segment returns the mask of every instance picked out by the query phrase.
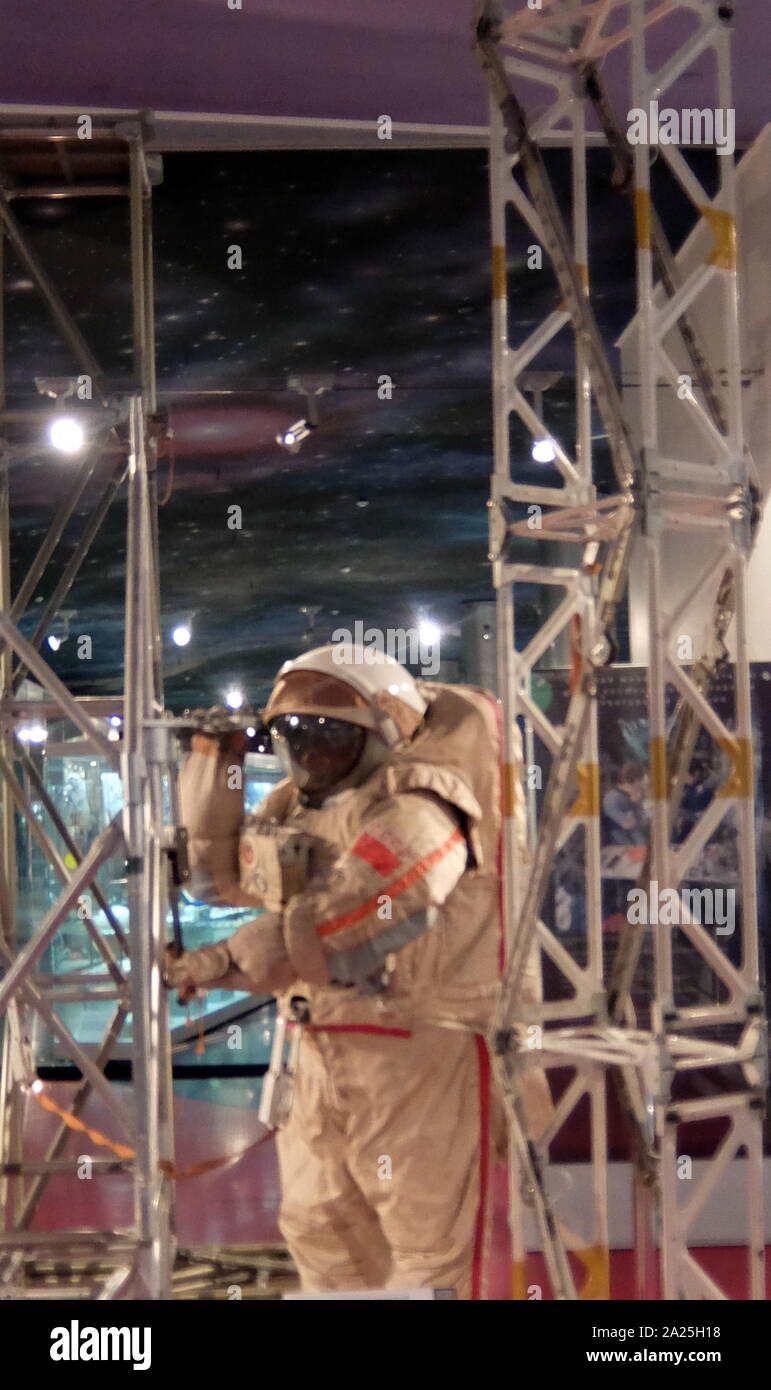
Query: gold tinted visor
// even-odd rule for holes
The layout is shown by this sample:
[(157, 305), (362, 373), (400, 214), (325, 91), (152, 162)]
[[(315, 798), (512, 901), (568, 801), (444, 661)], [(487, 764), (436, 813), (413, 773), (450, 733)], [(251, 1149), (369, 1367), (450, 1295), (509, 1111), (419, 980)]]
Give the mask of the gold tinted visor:
[(277, 680), (262, 716), (265, 723), (281, 714), (324, 714), (367, 727), (373, 727), (375, 722), (367, 700), (348, 684), (325, 673), (303, 670), (290, 672)]

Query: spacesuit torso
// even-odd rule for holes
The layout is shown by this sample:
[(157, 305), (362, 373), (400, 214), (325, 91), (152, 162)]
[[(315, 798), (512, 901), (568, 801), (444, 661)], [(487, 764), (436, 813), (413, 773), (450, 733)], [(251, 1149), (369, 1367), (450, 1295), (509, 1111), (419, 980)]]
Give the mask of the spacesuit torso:
[[(288, 1009), (293, 998), (306, 999), (311, 1026), (406, 1028), (424, 1022), (485, 1032), (491, 1021), (498, 994), (503, 951), (499, 897), (500, 785), (498, 713), (494, 700), (481, 690), (430, 683), (421, 687), (430, 707), (420, 731), (360, 785), (328, 797), (319, 807), (305, 806), (289, 780), (276, 786), (253, 817), (243, 820), (242, 802), (226, 786), (225, 767), (194, 753), (183, 773), (182, 791), (190, 837), (191, 862), (200, 882), (201, 870), (214, 880), (216, 901), (259, 904), (282, 913), (293, 960), (308, 961), (281, 1002)], [(283, 902), (276, 901), (276, 887), (266, 889), (258, 874), (260, 834), (280, 827), (313, 837), (303, 883)], [(520, 792), (513, 811), (524, 840), (524, 809)], [(526, 997), (536, 990), (535, 974), (525, 982)], [(322, 946), (328, 971), (317, 968)]]
[[(313, 836), (308, 883), (285, 907), (287, 930), (325, 931), (335, 979), (347, 982), (324, 985), (301, 979), (283, 998), (284, 1008), (297, 996), (308, 1001), (311, 1024), (408, 1028), (422, 1022), (483, 1031), (489, 1026), (498, 993), (503, 952), (499, 898), (500, 778), (496, 705), (482, 690), (428, 684), (422, 688), (430, 703), (423, 730), (360, 786), (331, 796), (318, 808), (304, 807), (291, 783), (281, 783), (267, 798), (255, 819), (258, 825), (273, 821)], [(523, 806), (516, 811), (524, 834)]]

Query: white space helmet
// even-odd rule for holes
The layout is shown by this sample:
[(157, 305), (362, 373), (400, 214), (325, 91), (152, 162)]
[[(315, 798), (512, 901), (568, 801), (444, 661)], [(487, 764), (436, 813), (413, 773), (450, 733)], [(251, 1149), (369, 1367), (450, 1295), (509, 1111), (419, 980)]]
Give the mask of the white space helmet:
[(409, 672), (396, 660), (375, 648), (365, 647), (349, 642), (341, 642), (318, 648), (284, 664), (279, 672), (263, 716), (265, 723), (282, 714), (318, 715), (355, 724), (378, 734), (390, 749), (414, 735), (425, 714), (427, 703)]

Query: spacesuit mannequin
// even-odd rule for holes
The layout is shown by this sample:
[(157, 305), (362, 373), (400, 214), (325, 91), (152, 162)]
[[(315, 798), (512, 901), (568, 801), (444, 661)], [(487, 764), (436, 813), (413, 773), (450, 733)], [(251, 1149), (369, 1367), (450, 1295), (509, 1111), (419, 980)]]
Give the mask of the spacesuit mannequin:
[[(416, 682), (396, 661), (378, 652), (341, 644), (308, 653), (281, 668), (263, 717), (287, 776), (245, 823), (233, 748), (198, 734), (181, 778), (182, 814), (188, 833), (194, 892), (210, 901), (260, 906), (267, 910), (224, 942), (185, 954), (167, 969), (167, 984), (188, 991), (203, 984), (277, 995), (281, 1012), (303, 1028), (291, 1118), (277, 1136), (282, 1192), (280, 1226), (307, 1290), (454, 1287), (459, 1298), (481, 1298), (494, 1154), (502, 1132), (485, 1039), (497, 1001), (503, 952), (499, 903), (500, 786), (498, 708), (493, 697), (477, 689)], [(259, 874), (259, 837), (302, 831), (308, 855), (304, 880), (289, 895)], [(537, 1074), (525, 1102), (537, 1124), (550, 1100), (543, 1075)], [(526, 975), (522, 996), (535, 998), (540, 984), (535, 966)], [(524, 834), (523, 805), (516, 812)]]

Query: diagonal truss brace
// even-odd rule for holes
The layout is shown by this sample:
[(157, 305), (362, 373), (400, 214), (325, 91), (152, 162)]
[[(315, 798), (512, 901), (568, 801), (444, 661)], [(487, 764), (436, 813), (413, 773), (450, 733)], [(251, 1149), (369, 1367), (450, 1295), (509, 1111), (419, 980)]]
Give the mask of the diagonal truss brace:
[[(657, 515), (681, 525), (682, 505), (687, 501), (691, 514), (685, 525), (728, 527), (745, 552), (758, 517), (753, 464), (743, 443), (736, 461), (735, 385), (726, 405), (690, 314), (690, 305), (719, 272), (710, 267), (681, 283), (673, 258), (650, 201), (646, 180), (639, 180), (642, 156), (638, 150), (636, 185), (632, 182), (633, 160), (624, 136), (620, 134), (598, 78), (597, 59), (612, 47), (633, 40), (639, 50), (647, 27), (682, 7), (675, 2), (652, 8), (637, 0), (605, 0), (599, 5), (544, 0), (543, 13), (521, 11), (505, 20), (498, 4), (482, 4), (477, 13), (476, 42), (499, 117), (501, 147), (512, 164), (521, 163), (531, 202), (510, 177), (504, 192), (536, 232), (549, 255), (575, 332), (579, 378), (583, 355), (610, 440), (617, 477), (630, 491), (623, 499), (630, 512), (627, 532), (610, 545), (602, 579), (615, 567), (618, 588), (598, 585), (599, 601), (583, 636), (564, 728), (545, 739), (554, 758), (531, 872), (509, 952), (497, 1038), (499, 1059), (516, 1050), (509, 1019), (533, 1014), (518, 1004), (519, 986), (536, 931), (545, 949), (548, 933), (537, 920), (555, 848), (565, 841), (572, 789), (580, 772), (579, 757), (591, 730), (590, 704), (595, 691), (594, 670), (607, 657), (603, 645), (625, 579), (631, 533), (640, 527), (651, 536), (650, 520)], [(645, 437), (645, 470), (618, 468), (629, 442), (607, 362), (586, 302), (586, 243), (572, 250), (523, 113), (508, 83), (510, 71), (557, 87), (558, 94), (548, 113), (556, 121), (571, 113), (570, 93), (552, 75), (560, 66), (563, 72), (572, 70), (583, 85), (583, 95), (593, 101), (617, 164), (617, 182), (635, 193), (639, 244), (653, 248), (662, 288), (669, 302), (650, 319), (659, 338), (651, 363), (674, 385), (678, 374), (663, 347), (664, 333), (676, 327), (705, 399), (706, 411), (692, 395), (686, 402), (715, 459), (708, 468), (674, 464), (672, 476), (701, 483), (704, 495), (700, 502), (691, 492), (680, 495), (666, 481), (669, 460), (657, 463)], [(509, 503), (529, 501), (553, 505), (542, 530), (564, 541), (590, 540), (590, 568), (596, 572), (597, 539), (608, 540), (609, 533), (602, 534), (600, 512), (583, 494), (560, 503), (560, 489), (513, 487), (497, 462), (491, 505), (491, 551), (499, 594), (499, 645), (511, 643), (512, 604), (503, 596), (516, 579), (535, 578), (539, 567), (507, 565), (504, 552), (510, 536), (528, 536), (528, 526), (510, 514)], [(695, 663), (692, 692), (686, 676), (674, 676), (683, 697), (668, 740), (658, 740), (658, 790), (666, 783), (672, 817), (676, 810), (695, 741), (694, 709), (706, 691), (725, 654), (723, 636), (735, 613), (742, 615), (730, 563), (717, 590), (711, 627), (703, 656)], [(499, 378), (496, 409), (516, 409), (533, 433), (542, 423), (522, 409), (523, 399), (516, 386), (516, 375), (565, 323), (559, 310), (518, 349), (509, 349), (504, 317), (499, 312), (495, 328)], [(638, 1063), (634, 1059), (612, 1068), (622, 1087), (622, 1102), (639, 1135), (637, 1151), (642, 1181), (648, 1185), (658, 1172), (651, 1147), (650, 1110)], [(690, 7), (703, 13), (702, 30), (661, 70), (669, 83), (690, 62), (696, 47), (716, 46), (724, 91), (727, 71), (725, 26), (716, 25), (711, 4), (698, 2)], [(536, 656), (529, 650), (521, 654), (504, 653), (502, 691), (508, 718), (518, 705), (541, 732), (547, 723), (527, 695), (525, 676)], [(758, 1012), (758, 996), (737, 974), (694, 922), (684, 926), (723, 981), (733, 980), (732, 999), (744, 1002), (734, 1013), (745, 1020)], [(638, 952), (630, 944), (641, 936), (627, 930), (610, 988), (611, 1015), (623, 1023), (631, 1002), (629, 994)], [(493, 300), (505, 303), (506, 255), (500, 237), (502, 223), (494, 203)], [(730, 212), (711, 206), (693, 180), (689, 192), (708, 225), (725, 241)], [(502, 1060), (498, 1068), (507, 1101), (516, 1147), (521, 1151), (527, 1127)], [(550, 1274), (565, 1275), (564, 1251), (548, 1249), (548, 1241), (561, 1238), (552, 1221), (550, 1230), (540, 1216)], [(622, 7), (629, 15), (629, 25), (604, 38), (602, 31), (607, 19)], [(552, 568), (548, 579), (540, 566), (541, 582), (564, 583), (570, 592), (570, 575)], [(556, 1297), (576, 1295), (570, 1274), (554, 1284)], [(686, 1269), (685, 1260), (671, 1262), (671, 1227), (665, 1264), (665, 1279), (673, 1278), (672, 1268)], [(565, 455), (557, 463), (568, 489), (574, 481), (572, 465)], [(582, 127), (573, 115), (574, 157), (580, 146)], [(498, 46), (503, 43), (517, 51), (517, 59), (503, 59)], [(560, 619), (576, 613), (573, 599), (558, 609)], [(497, 431), (496, 458), (503, 452), (504, 427)], [(671, 1192), (663, 1192), (664, 1214), (672, 1214)], [(745, 874), (751, 916), (755, 889)], [(650, 851), (642, 881), (651, 880)], [(755, 1296), (758, 1288), (757, 1259), (752, 1273)], [(506, 897), (509, 914), (514, 901), (510, 885)], [(510, 836), (506, 868), (512, 872)], [(747, 817), (745, 777), (742, 815)], [(590, 791), (586, 808), (596, 814)], [(729, 744), (727, 729), (716, 735)], [(525, 51), (536, 61), (524, 61), (519, 55)], [(686, 163), (675, 150), (672, 162)], [(750, 951), (748, 971), (753, 974), (753, 955)], [(545, 627), (558, 626), (553, 614)], [(608, 1020), (601, 1006), (597, 1021)], [(740, 1048), (727, 1055), (738, 1061)], [(676, 1043), (669, 1033), (665, 1045)], [(589, 788), (594, 780), (588, 768)]]

